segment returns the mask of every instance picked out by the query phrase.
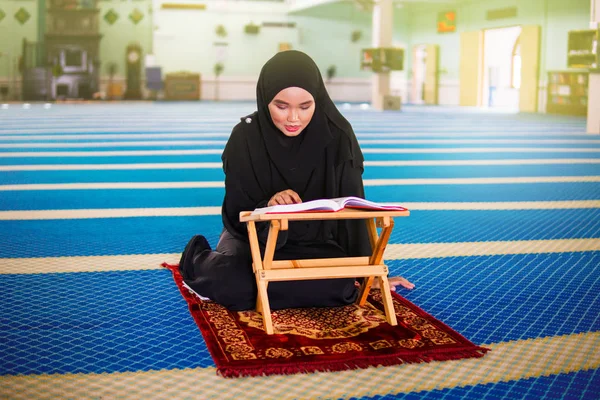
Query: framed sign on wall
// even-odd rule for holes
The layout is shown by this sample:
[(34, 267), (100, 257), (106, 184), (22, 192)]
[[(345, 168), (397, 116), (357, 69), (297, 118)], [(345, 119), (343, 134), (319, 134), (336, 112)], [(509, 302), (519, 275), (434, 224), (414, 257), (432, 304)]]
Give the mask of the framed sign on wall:
[(442, 12), (438, 14), (437, 25), (437, 32), (440, 33), (456, 32), (456, 11), (448, 11), (446, 12)]

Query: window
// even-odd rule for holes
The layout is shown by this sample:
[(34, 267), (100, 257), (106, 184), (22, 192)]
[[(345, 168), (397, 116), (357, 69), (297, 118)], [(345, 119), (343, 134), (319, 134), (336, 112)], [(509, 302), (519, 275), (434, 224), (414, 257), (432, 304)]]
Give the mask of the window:
[(64, 73), (79, 73), (87, 71), (87, 56), (86, 51), (80, 48), (72, 47), (68, 47), (61, 50), (60, 55), (60, 64), (62, 65)]
[(65, 50), (65, 66), (70, 67), (80, 67), (84, 64), (83, 63), (82, 51), (78, 50)]

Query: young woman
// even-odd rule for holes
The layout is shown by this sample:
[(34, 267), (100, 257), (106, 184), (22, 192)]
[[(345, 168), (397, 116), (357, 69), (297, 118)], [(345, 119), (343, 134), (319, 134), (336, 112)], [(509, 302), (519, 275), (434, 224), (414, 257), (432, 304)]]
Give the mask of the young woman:
[[(196, 292), (232, 310), (254, 309), (256, 300), (256, 283), (252, 269), (246, 224), (239, 222), (239, 213), (261, 207), (320, 199), (348, 196), (365, 197), (362, 176), (364, 159), (351, 125), (340, 113), (328, 95), (318, 68), (310, 57), (300, 51), (285, 51), (277, 54), (262, 67), (257, 86), (257, 111), (243, 118), (234, 128), (222, 156), (225, 179), (225, 196), (222, 208), (223, 231), (216, 249), (212, 251), (204, 236), (195, 236), (188, 244), (182, 256), (180, 270), (185, 282)], [(371, 255), (371, 249), (365, 222), (361, 220), (344, 220), (340, 221), (294, 221), (289, 223), (289, 230), (280, 232), (274, 259), (324, 258)], [(269, 283), (268, 291), (271, 309), (292, 307), (335, 306), (350, 304), (356, 300), (358, 293), (355, 279), (326, 279)], [(268, 224), (262, 223), (257, 226), (262, 252), (268, 235)], [(402, 278), (391, 278), (390, 285), (413, 286)]]

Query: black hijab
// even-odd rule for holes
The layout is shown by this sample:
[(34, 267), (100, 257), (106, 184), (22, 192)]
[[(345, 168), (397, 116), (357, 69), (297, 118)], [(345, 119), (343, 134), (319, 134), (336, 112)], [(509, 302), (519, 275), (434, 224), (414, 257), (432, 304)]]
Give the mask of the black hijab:
[[(320, 71), (314, 61), (303, 52), (291, 50), (278, 53), (263, 66), (258, 80), (256, 93), (257, 97), (257, 116), (263, 140), (270, 159), (281, 174), (292, 182), (305, 182), (317, 163), (321, 162), (323, 150), (334, 138), (330, 126), (331, 122), (351, 139), (356, 140), (350, 124), (341, 114), (327, 93)], [(293, 137), (287, 137), (273, 124), (268, 105), (280, 91), (290, 87), (299, 87), (309, 92), (315, 100), (315, 112), (310, 122), (300, 135)], [(352, 149), (349, 147), (350, 152), (343, 158), (353, 158)]]

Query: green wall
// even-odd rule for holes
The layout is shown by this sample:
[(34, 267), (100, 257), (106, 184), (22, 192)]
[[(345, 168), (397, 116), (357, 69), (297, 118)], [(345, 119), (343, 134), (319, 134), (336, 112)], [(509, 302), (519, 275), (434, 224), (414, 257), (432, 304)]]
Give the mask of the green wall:
[[(279, 42), (290, 42), (295, 49), (298, 43), (298, 30), (283, 27), (261, 28), (259, 35), (249, 35), (244, 32), (244, 25), (252, 23), (260, 25), (262, 21), (288, 22), (290, 21), (283, 13), (279, 14), (272, 13), (263, 15), (257, 13), (249, 15), (245, 13), (233, 11), (228, 13), (207, 10), (203, 11), (175, 10), (161, 10), (156, 12), (154, 46), (157, 64), (162, 67), (164, 73), (183, 71), (199, 73), (203, 76), (212, 76), (215, 63), (222, 62), (224, 66), (223, 76), (255, 76), (268, 58), (277, 51)], [(220, 24), (225, 28), (226, 36), (217, 36), (216, 29)], [(215, 43), (226, 44), (226, 46), (215, 45)]]
[[(99, 26), (100, 32), (103, 36), (100, 42), (101, 76), (107, 75), (107, 65), (112, 62), (116, 63), (118, 68), (117, 76), (125, 76), (125, 54), (128, 44), (135, 42), (141, 46), (144, 55), (151, 51), (152, 41), (152, 24), (153, 17), (152, 0), (137, 0), (133, 1), (111, 0), (104, 0), (99, 2), (100, 13), (99, 18), (100, 19)], [(118, 15), (117, 20), (111, 25), (105, 18), (106, 14), (112, 10)], [(128, 17), (137, 9), (143, 17), (140, 21), (136, 24)]]
[[(336, 76), (342, 78), (369, 78), (370, 72), (360, 70), (360, 49), (371, 46), (372, 38), (371, 14), (359, 9), (350, 2), (339, 2), (310, 8), (293, 14), (294, 19), (300, 27), (302, 40), (297, 49), (307, 52), (312, 56), (324, 75), (328, 67), (332, 65), (336, 66)], [(361, 31), (361, 39), (352, 43), (351, 36), (353, 31)]]
[[(152, 0), (104, 0), (99, 2), (100, 16), (102, 75), (106, 75), (106, 64), (116, 61), (119, 75), (125, 74), (125, 49), (130, 42), (138, 42), (146, 55), (154, 49), (158, 64), (167, 72), (185, 70), (212, 76), (214, 64), (218, 61), (215, 42), (227, 42), (224, 76), (256, 78), (264, 62), (276, 52), (280, 42), (290, 42), (294, 48), (310, 53), (323, 72), (331, 65), (337, 66), (337, 76), (344, 78), (368, 78), (370, 74), (359, 69), (360, 49), (371, 45), (371, 15), (348, 2), (328, 4), (288, 15), (280, 3), (238, 1), (226, 12), (211, 9), (212, 1), (205, 1), (210, 7), (204, 11), (175, 10), (153, 10)], [(566, 69), (567, 34), (568, 30), (587, 29), (589, 25), (590, 0), (471, 0), (448, 6), (429, 3), (407, 5), (394, 11), (394, 42), (407, 45), (405, 67), (410, 71), (412, 45), (430, 43), (440, 45), (440, 67), (443, 71), (441, 79), (458, 80), (460, 59), (459, 49), (460, 32), (516, 25), (534, 24), (542, 27), (541, 78), (545, 79), (546, 70)], [(37, 2), (32, 0), (0, 0), (0, 8), (6, 16), (0, 21), (0, 52), (20, 55), (22, 38), (37, 41)], [(436, 32), (437, 13), (449, 10), (457, 11), (457, 32), (442, 34)], [(295, 22), (298, 28), (261, 28), (260, 35), (246, 35), (242, 29), (249, 21), (260, 25), (264, 21)], [(516, 18), (486, 21), (486, 10), (516, 6), (519, 12)], [(15, 20), (14, 15), (21, 6), (32, 16), (23, 26)], [(127, 16), (137, 8), (144, 16), (137, 25)], [(103, 18), (112, 8), (119, 18), (111, 25)], [(215, 34), (215, 26), (223, 24), (228, 32), (227, 37), (221, 38)], [(0, 80), (8, 75), (5, 59), (0, 58)], [(354, 43), (349, 39), (353, 30), (360, 30), (363, 34), (360, 41)], [(155, 0), (159, 9), (161, 0)]]
[[(296, 17), (301, 30), (302, 41), (297, 48), (311, 55), (324, 75), (328, 67), (332, 65), (336, 65), (336, 77), (345, 78), (368, 78), (371, 74), (367, 71), (360, 71), (360, 52), (362, 48), (370, 47), (372, 38), (370, 24), (357, 20), (350, 23), (339, 20), (326, 20), (321, 18), (307, 17)], [(362, 32), (361, 39), (353, 43), (351, 37), (354, 30)]]
[[(4, 54), (0, 58), (0, 80), (5, 80), (10, 76), (14, 75), (13, 67), (15, 61), (22, 52), (22, 41), (24, 37), (29, 41), (37, 41), (37, 21), (37, 1), (31, 0), (0, 0), (0, 16), (4, 14), (4, 18), (0, 22), (0, 52)], [(30, 18), (23, 24), (19, 23), (14, 15), (22, 8), (28, 12)], [(9, 73), (6, 54), (10, 54), (11, 60), (11, 68)]]
[[(299, 49), (307, 52), (312, 55), (323, 71), (332, 64), (337, 66), (338, 77), (347, 78), (367, 78), (371, 76), (370, 72), (360, 70), (360, 61), (361, 49), (372, 47), (372, 14), (361, 9), (351, 2), (340, 2), (332, 4), (327, 4), (298, 12), (296, 19), (301, 27), (304, 39)], [(394, 45), (406, 47), (409, 36), (408, 14), (402, 9), (394, 8), (394, 26), (393, 41)], [(349, 39), (353, 30), (360, 30), (362, 34), (361, 40), (353, 43)]]
[[(566, 68), (567, 41), (568, 30), (589, 29), (590, 9), (590, 0), (475, 0), (452, 6), (430, 6), (425, 9), (421, 6), (408, 8), (406, 12), (410, 12), (408, 41), (411, 45), (422, 44), (438, 44), (440, 48), (440, 68), (448, 72), (442, 74), (440, 78), (458, 80), (460, 59), (460, 33), (464, 32), (518, 25), (540, 25), (542, 32), (541, 57), (541, 66), (540, 77), (545, 80), (546, 70), (561, 69)], [(457, 32), (437, 34), (436, 29), (436, 23), (438, 12), (456, 10)], [(486, 20), (486, 14), (488, 10), (500, 9), (509, 7), (517, 7), (517, 17), (490, 21)]]
[[(157, 60), (166, 73), (183, 70), (199, 73), (205, 76), (212, 76), (215, 63), (219, 61), (217, 53), (222, 48), (214, 46), (215, 42), (228, 43), (224, 51), (226, 55), (223, 76), (256, 78), (263, 64), (278, 51), (279, 42), (289, 42), (293, 48), (307, 52), (313, 57), (323, 73), (332, 65), (336, 65), (337, 77), (368, 77), (369, 73), (359, 70), (360, 49), (369, 46), (371, 41), (371, 33), (370, 20), (363, 16), (331, 19), (324, 15), (287, 14), (284, 7), (280, 7), (280, 11), (273, 10), (273, 4), (251, 4), (254, 13), (232, 10), (227, 14), (209, 9), (202, 11), (183, 11), (161, 10), (156, 13), (155, 49)], [(294, 28), (278, 27), (260, 27), (260, 34), (250, 35), (244, 32), (244, 25), (251, 23), (261, 26), (263, 22), (271, 22), (296, 23)], [(353, 30), (360, 30), (363, 34), (358, 42), (351, 42), (351, 35)], [(223, 25), (227, 33), (227, 37), (219, 37), (215, 32), (217, 25)]]
[[(124, 2), (120, 0), (104, 0), (99, 2), (99, 22), (100, 32), (103, 36), (100, 42), (100, 52), (102, 64), (102, 75), (106, 74), (106, 65), (110, 62), (116, 62), (118, 66), (118, 75), (125, 75), (125, 49), (130, 42), (139, 42), (145, 54), (150, 50), (152, 41), (152, 0), (137, 0)], [(18, 57), (22, 51), (22, 38), (32, 41), (38, 41), (37, 0), (0, 0), (0, 9), (6, 15), (0, 22), (0, 53), (11, 53), (13, 58)], [(29, 20), (22, 26), (13, 16), (22, 7), (31, 15)], [(0, 57), (0, 80), (7, 78), (8, 74), (5, 57)], [(112, 9), (117, 13), (118, 17), (115, 23), (111, 25), (104, 18), (107, 12)], [(136, 9), (143, 13), (143, 18), (135, 25), (128, 16)]]

